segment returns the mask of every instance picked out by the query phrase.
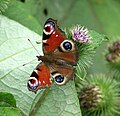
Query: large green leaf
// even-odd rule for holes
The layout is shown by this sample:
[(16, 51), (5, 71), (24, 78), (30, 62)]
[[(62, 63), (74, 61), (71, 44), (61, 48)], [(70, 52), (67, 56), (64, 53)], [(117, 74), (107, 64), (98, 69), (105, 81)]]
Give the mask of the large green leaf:
[[(30, 64), (25, 67), (22, 66), (23, 64), (28, 62), (35, 58), (36, 54), (35, 50), (33, 48), (29, 43), (27, 39), (29, 38), (32, 42), (34, 44), (37, 39), (40, 39), (40, 36), (39, 36), (21, 25), (9, 19), (2, 16), (0, 16), (0, 87), (1, 85), (0, 91), (4, 91), (9, 92), (13, 94), (17, 102), (17, 106), (26, 114), (29, 112), (32, 100), (34, 99), (35, 95), (28, 91), (26, 85), (27, 80), (29, 76), (29, 74), (34, 68), (36, 64)], [(41, 50), (40, 46), (39, 49), (40, 53), (42, 53)]]
[(61, 86), (55, 85), (51, 87), (49, 92), (47, 93), (45, 99), (44, 97), (44, 101), (42, 101), (41, 105), (35, 113), (36, 115), (39, 114), (41, 115), (39, 116), (59, 116), (57, 115), (64, 116), (81, 116), (79, 103), (78, 100), (76, 91), (75, 86), (73, 81), (69, 81), (65, 86)]
[[(28, 64), (29, 65), (22, 66), (23, 64), (35, 59), (36, 55), (38, 55), (35, 50), (30, 44), (28, 41), (28, 37), (31, 41), (36, 47), (39, 51), (41, 55), (42, 53), (42, 48), (41, 44), (37, 45), (36, 42), (37, 40), (41, 40), (41, 36), (38, 35), (28, 29), (17, 23), (3, 16), (0, 16), (0, 91), (4, 91), (9, 92), (13, 94), (15, 98), (17, 103), (17, 107), (21, 109), (24, 113), (27, 116), (37, 101), (38, 98), (35, 96), (41, 96), (41, 95), (43, 91), (42, 90), (36, 95), (28, 90), (26, 85), (27, 79), (28, 79), (30, 74), (37, 64), (39, 62), (36, 62), (37, 60)], [(65, 115), (72, 116), (79, 116), (81, 115), (79, 103), (74, 83), (73, 81), (68, 81), (70, 82), (63, 86), (58, 86), (56, 85), (52, 86), (46, 95), (45, 100), (44, 98), (38, 107), (35, 111), (36, 115), (44, 115), (44, 114), (52, 116), (56, 115), (67, 116)]]

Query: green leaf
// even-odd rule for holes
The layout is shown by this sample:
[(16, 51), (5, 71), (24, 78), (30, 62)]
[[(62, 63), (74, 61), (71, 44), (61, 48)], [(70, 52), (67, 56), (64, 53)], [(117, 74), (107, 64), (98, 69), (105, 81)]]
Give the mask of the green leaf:
[(13, 95), (9, 93), (5, 92), (0, 92), (0, 107), (16, 107), (16, 100), (15, 100)]
[(9, 93), (5, 92), (0, 92), (0, 116), (19, 116), (17, 115), (22, 116), (23, 113), (16, 107), (16, 100), (15, 100), (13, 95)]
[[(29, 91), (28, 91), (26, 83), (31, 73), (34, 69), (38, 63), (37, 60), (30, 63), (24, 66), (22, 66), (23, 64), (28, 62), (36, 58), (36, 55), (38, 55), (35, 50), (31, 45), (28, 40), (28, 38), (30, 39), (33, 44), (39, 51), (42, 56), (42, 44), (36, 44), (36, 42), (39, 38), (41, 41), (41, 36), (40, 36), (24, 27), (18, 23), (15, 22), (3, 16), (0, 16), (0, 22), (1, 20), (0, 27), (0, 52), (1, 50), (0, 59), (0, 91), (4, 91), (12, 93), (15, 97), (18, 108), (23, 111), (25, 115), (29, 115), (29, 114), (34, 107), (36, 102), (37, 102), (37, 97), (39, 94), (41, 95), (43, 91), (41, 90), (37, 95)], [(55, 85), (50, 88), (50, 90), (35, 111), (36, 115), (47, 115), (51, 114), (53, 116), (57, 115), (66, 116), (66, 115), (73, 116), (79, 116), (81, 115), (79, 103), (74, 83), (73, 81), (69, 81), (66, 85), (62, 86)]]
[(92, 30), (91, 29), (90, 34), (92, 38), (91, 41), (92, 39), (91, 46), (94, 48), (96, 48), (100, 46), (103, 41), (107, 41), (108, 39), (105, 35), (97, 33), (97, 32)]
[(22, 114), (21, 114), (19, 109), (18, 108), (10, 107), (0, 107), (0, 116), (22, 116)]

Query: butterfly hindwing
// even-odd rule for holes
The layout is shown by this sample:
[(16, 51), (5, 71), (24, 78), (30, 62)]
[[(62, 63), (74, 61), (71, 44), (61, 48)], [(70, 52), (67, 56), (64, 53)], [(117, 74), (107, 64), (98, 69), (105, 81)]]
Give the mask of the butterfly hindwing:
[(74, 68), (69, 66), (63, 65), (59, 65), (53, 64), (55, 65), (50, 66), (51, 70), (51, 74), (53, 78), (55, 83), (59, 85), (63, 85), (64, 84), (71, 79), (73, 79), (74, 75)]
[(34, 92), (35, 93), (36, 93), (38, 89), (49, 87), (51, 86), (53, 82), (54, 82), (59, 85), (63, 85), (64, 84), (68, 81), (73, 78), (74, 74), (74, 70), (73, 67), (66, 66), (60, 65), (55, 65), (57, 64), (52, 65), (48, 65), (48, 66), (43, 63), (40, 63), (32, 73), (28, 81), (27, 85), (29, 90)]
[(45, 88), (49, 86), (51, 86), (52, 83), (50, 75), (50, 71), (49, 67), (44, 64), (45, 63), (40, 63), (32, 73), (30, 76), (30, 77), (27, 84), (29, 90), (35, 92), (35, 94), (37, 90), (41, 88)]

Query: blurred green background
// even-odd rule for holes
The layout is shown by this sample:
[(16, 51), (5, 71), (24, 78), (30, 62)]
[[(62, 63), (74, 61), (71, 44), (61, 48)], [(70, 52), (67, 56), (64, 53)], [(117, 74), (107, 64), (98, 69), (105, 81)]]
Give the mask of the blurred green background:
[[(7, 0), (9, 1), (8, 7), (3, 14), (12, 19), (18, 21), (18, 22), (32, 30), (41, 35), (44, 22), (46, 21), (46, 19), (50, 17), (58, 20), (60, 27), (64, 28), (68, 28), (74, 25), (75, 24), (80, 24), (86, 27), (91, 30), (94, 30), (102, 34), (105, 34), (110, 40), (114, 37), (119, 36), (120, 32), (120, 0), (10, 0), (12, 1)], [(100, 72), (106, 73), (108, 70), (104, 56), (104, 53), (107, 48), (107, 42), (105, 42), (96, 50), (96, 54), (93, 59), (93, 64), (89, 69), (89, 73), (93, 73)]]

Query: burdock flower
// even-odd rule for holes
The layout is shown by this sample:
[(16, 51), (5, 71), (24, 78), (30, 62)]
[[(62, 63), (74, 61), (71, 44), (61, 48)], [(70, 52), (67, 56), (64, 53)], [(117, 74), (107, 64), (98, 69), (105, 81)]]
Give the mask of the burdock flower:
[(72, 38), (76, 41), (80, 42), (81, 43), (86, 43), (92, 41), (90, 39), (92, 38), (90, 37), (88, 29), (83, 26), (77, 25), (75, 26), (73, 26), (70, 30), (70, 31), (72, 34)]

